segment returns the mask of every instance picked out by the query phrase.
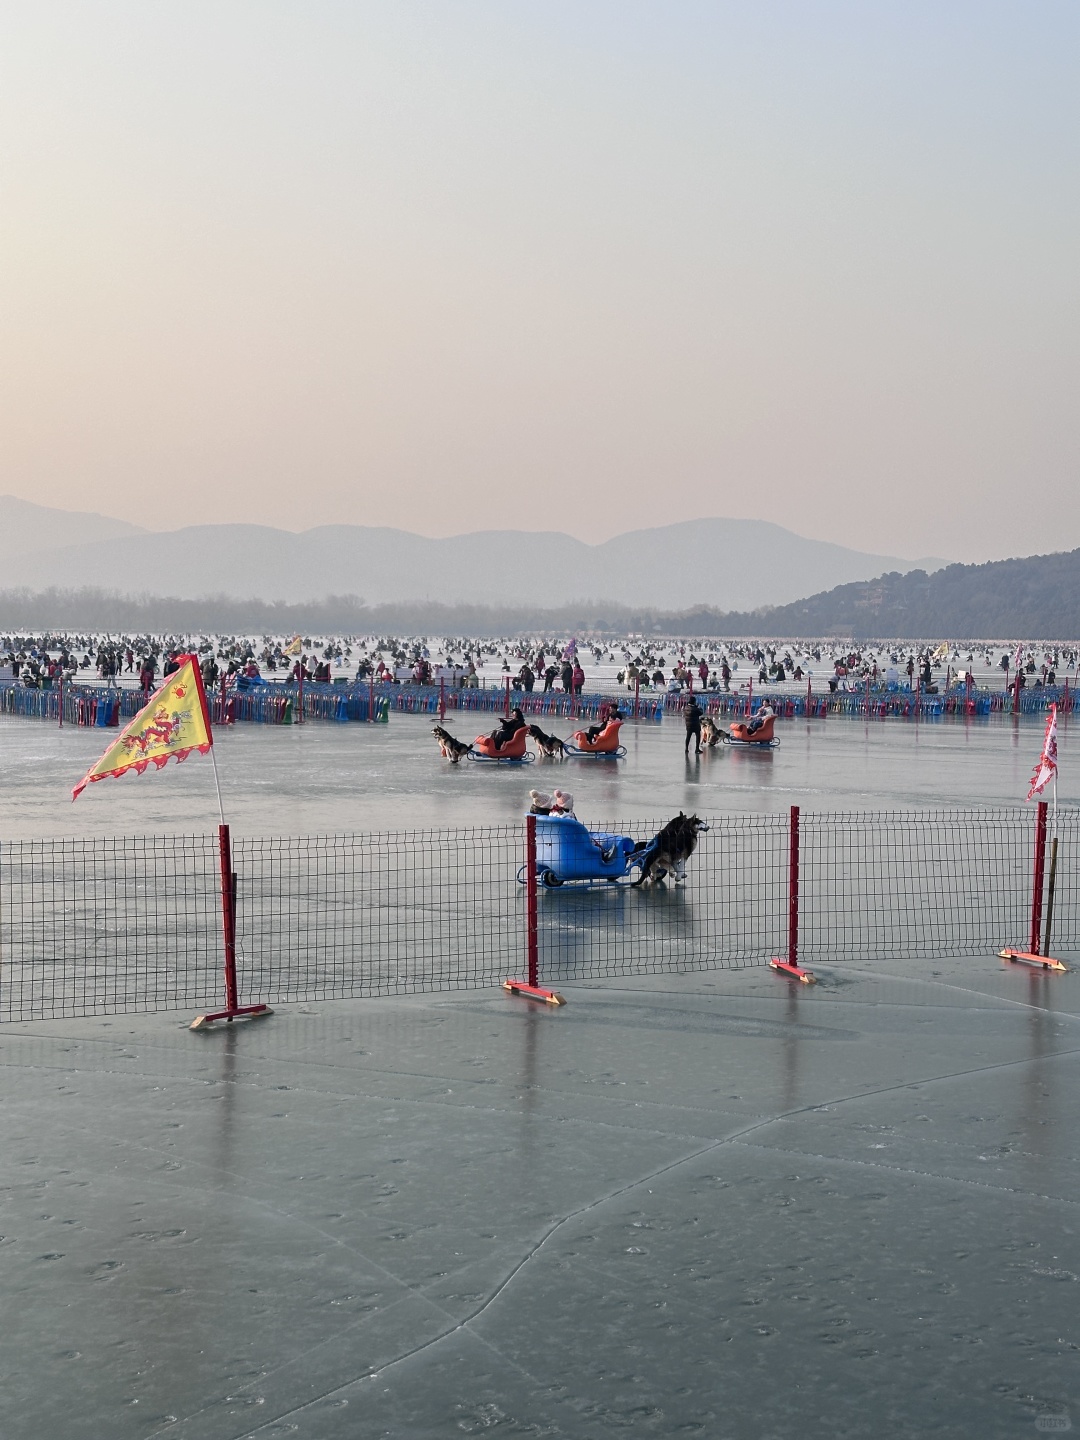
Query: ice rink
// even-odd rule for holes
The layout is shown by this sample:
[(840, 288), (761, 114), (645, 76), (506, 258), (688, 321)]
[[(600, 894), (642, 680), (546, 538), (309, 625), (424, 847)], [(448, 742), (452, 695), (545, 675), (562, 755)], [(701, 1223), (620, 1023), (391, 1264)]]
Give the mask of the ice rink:
[(0, 1036), (6, 1089), (3, 1117), (4, 1437), (308, 1437), (567, 1436), (1024, 1436), (1038, 1420), (1076, 1413), (1080, 1260), (1076, 1127), (1080, 1042), (1074, 978), (1009, 971), (992, 958), (915, 970), (897, 961), (824, 973), (810, 990), (757, 970), (573, 987), (567, 1008), (553, 1012), (496, 992), (295, 1008), (246, 1028), (191, 1034), (175, 1014), (6, 1028)]
[[(297, 835), (493, 824), (519, 820), (528, 803), (528, 789), (560, 786), (573, 792), (578, 814), (585, 820), (631, 820), (667, 812), (777, 812), (797, 803), (810, 812), (1022, 804), (1045, 727), (1045, 716), (863, 720), (838, 716), (778, 721), (779, 749), (757, 754), (723, 747), (684, 761), (684, 726), (675, 714), (660, 722), (627, 722), (620, 735), (629, 751), (626, 760), (541, 760), (525, 766), (447, 764), (431, 732), (435, 717), (393, 713), (388, 725), (313, 723), (292, 727), (243, 725), (214, 730), (227, 817), (238, 834)], [(73, 806), (69, 793), (116, 732), (95, 728), (61, 730), (41, 721), (0, 716), (0, 838), (100, 834), (206, 833), (218, 824), (212, 767), (200, 756), (160, 774), (130, 775), (90, 786)], [(496, 726), (497, 715), (448, 714), (446, 727), (467, 740)], [(1076, 803), (1076, 774), (1066, 762), (1059, 791), (1062, 804)], [(543, 716), (544, 729), (567, 737), (577, 722)], [(1072, 715), (1060, 717), (1061, 752), (1067, 756)]]
[[(1080, 1010), (1075, 976), (1025, 972), (993, 957), (916, 961), (894, 953), (816, 969), (819, 984), (801, 988), (763, 968), (569, 983), (558, 1011), (494, 991), (287, 1006), (265, 1021), (192, 1033), (180, 1012), (2, 1026), (5, 1102), (0, 1113), (0, 1278), (6, 1315), (0, 1372), (0, 1432), (6, 1440), (238, 1440), (242, 1437), (655, 1437), (1022, 1436), (1080, 1423), (1080, 1174), (1075, 1119), (1080, 1101)], [(394, 716), (389, 727), (241, 728), (221, 735), (219, 761), (233, 828), (259, 834), (517, 819), (530, 785), (571, 787), (585, 818), (700, 810), (859, 809), (1020, 801), (1042, 736), (1040, 720), (866, 724), (836, 719), (786, 722), (773, 755), (712, 754), (686, 765), (678, 722), (630, 730), (628, 760), (613, 773), (569, 764), (507, 771), (440, 763), (426, 719)], [(96, 786), (73, 807), (64, 793), (101, 749), (102, 733), (1, 721), (2, 836), (209, 830), (217, 820), (208, 761)]]

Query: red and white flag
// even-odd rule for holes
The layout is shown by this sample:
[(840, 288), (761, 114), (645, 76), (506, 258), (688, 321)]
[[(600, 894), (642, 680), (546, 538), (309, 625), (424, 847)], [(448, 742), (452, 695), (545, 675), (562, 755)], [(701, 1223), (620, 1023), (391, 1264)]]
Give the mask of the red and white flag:
[(1057, 703), (1051, 705), (1041, 754), (1033, 775), (1027, 799), (1030, 800), (1040, 793), (1050, 781), (1056, 779), (1058, 764), (1057, 739)]

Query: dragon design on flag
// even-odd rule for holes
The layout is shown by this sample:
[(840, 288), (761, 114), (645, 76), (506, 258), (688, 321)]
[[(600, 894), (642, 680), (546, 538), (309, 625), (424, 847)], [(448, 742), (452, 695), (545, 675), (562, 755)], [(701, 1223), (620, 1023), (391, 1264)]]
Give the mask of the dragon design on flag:
[(171, 714), (163, 707), (156, 711), (152, 719), (138, 731), (124, 736), (123, 743), (129, 754), (145, 755), (148, 749), (155, 746), (166, 746), (174, 743), (179, 737), (183, 723), (187, 716), (182, 711)]

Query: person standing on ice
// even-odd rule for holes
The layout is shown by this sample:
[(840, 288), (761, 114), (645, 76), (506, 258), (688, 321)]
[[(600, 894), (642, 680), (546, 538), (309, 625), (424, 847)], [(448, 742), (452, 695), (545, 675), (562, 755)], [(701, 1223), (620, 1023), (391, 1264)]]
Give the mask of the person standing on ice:
[(701, 749), (701, 728), (702, 712), (695, 698), (692, 695), (684, 708), (685, 738), (684, 754), (688, 756), (691, 739), (695, 739), (696, 749), (696, 754), (700, 755)]

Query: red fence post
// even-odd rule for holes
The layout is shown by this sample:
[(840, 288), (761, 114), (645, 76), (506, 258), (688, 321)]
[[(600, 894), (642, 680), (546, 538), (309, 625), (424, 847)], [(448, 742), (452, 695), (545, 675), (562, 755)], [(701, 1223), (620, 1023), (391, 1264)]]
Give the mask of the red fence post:
[(511, 677), (507, 674), (505, 684), (505, 717), (509, 718), (511, 711), (510, 701), (511, 695)]
[(297, 719), (298, 724), (304, 724), (304, 658), (301, 652), (299, 663), (298, 688)]
[(749, 679), (747, 704), (746, 713), (747, 717), (750, 717), (752, 710), (753, 684), (753, 676), (751, 675)]
[(439, 715), (441, 724), (445, 719), (445, 677), (440, 675)]
[(538, 898), (536, 823), (536, 814), (529, 814), (526, 818), (526, 853), (524, 882), (526, 886), (526, 955), (528, 980), (505, 980), (502, 985), (503, 989), (512, 994), (540, 1000), (559, 1007), (567, 1002), (558, 992), (541, 987), (539, 983), (538, 940)]
[(799, 843), (800, 839), (799, 820), (800, 812), (798, 806), (792, 806), (790, 810), (789, 886), (789, 925), (788, 960), (790, 965), (797, 966), (798, 960), (799, 903)]
[[(1059, 960), (1051, 958), (1045, 952), (1049, 947), (1042, 944), (1043, 899), (1047, 834), (1047, 802), (1041, 801), (1037, 805), (1033, 867), (1033, 884), (1029, 948), (1026, 952), (1007, 947), (998, 952), (1001, 958), (1016, 962), (1024, 963), (1047, 970), (1065, 971), (1069, 968)], [(1049, 932), (1049, 915), (1047, 928)]]
[(223, 823), (218, 829), (224, 948), (224, 969), (226, 1008), (230, 1014), (237, 1010), (237, 987), (235, 962), (236, 888), (231, 859), (231, 843), (229, 827)]
[(1036, 956), (1040, 955), (1045, 864), (1047, 829), (1047, 802), (1039, 801), (1037, 805), (1033, 874), (1033, 886), (1030, 943), (1030, 953)]
[(58, 687), (59, 709), (59, 728), (63, 728), (64, 714), (64, 679), (62, 668), (59, 673)]
[(640, 676), (640, 675), (636, 671), (635, 676), (634, 716), (637, 720), (639, 713)]
[(536, 857), (536, 815), (528, 815), (527, 823), (527, 945), (528, 983), (534, 989), (539, 986), (538, 963), (538, 923)]
[(815, 978), (811, 972), (798, 966), (799, 932), (800, 850), (800, 809), (796, 804), (790, 807), (789, 826), (788, 907), (788, 944), (786, 960), (775, 957), (769, 961), (770, 967), (799, 980), (803, 983), (813, 983)]
[(219, 1020), (231, 1021), (240, 1016), (261, 1017), (272, 1013), (266, 1004), (239, 1006), (236, 966), (237, 876), (232, 866), (230, 829), (224, 822), (218, 826), (219, 865), (224, 951), (225, 1009), (196, 1017), (189, 1028), (196, 1029)]

